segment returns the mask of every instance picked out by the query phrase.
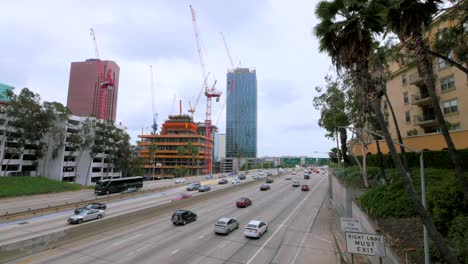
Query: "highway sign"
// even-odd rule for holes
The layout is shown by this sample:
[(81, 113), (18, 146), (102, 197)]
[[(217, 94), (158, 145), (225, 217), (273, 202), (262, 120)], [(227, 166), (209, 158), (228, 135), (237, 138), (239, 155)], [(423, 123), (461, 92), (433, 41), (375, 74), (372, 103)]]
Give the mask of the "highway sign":
[(368, 234), (351, 232), (346, 232), (345, 234), (346, 238), (347, 252), (352, 253), (375, 256), (385, 256), (385, 244), (383, 235)]
[(342, 231), (347, 232), (357, 232), (361, 233), (362, 232), (362, 228), (361, 219), (355, 218), (340, 218), (341, 226)]

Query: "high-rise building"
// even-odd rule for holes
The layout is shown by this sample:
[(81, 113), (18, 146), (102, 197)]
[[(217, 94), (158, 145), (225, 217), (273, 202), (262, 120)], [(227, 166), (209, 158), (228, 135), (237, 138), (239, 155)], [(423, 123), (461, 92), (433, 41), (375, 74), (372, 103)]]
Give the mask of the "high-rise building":
[[(103, 61), (96, 59), (89, 59), (83, 62), (72, 62), (71, 66), (68, 92), (67, 105), (73, 115), (84, 117), (93, 116), (99, 117), (99, 109), (105, 113), (104, 118), (103, 119), (115, 121), (116, 119), (119, 77), (120, 67), (113, 61)], [(114, 83), (104, 94), (99, 90), (105, 80), (101, 76), (108, 76), (109, 74)], [(100, 99), (101, 94), (107, 97), (104, 101)], [(101, 105), (101, 104), (106, 103), (104, 111)], [(101, 72), (98, 68), (101, 67)]]
[(227, 79), (226, 134), (226, 157), (235, 158), (235, 157), (248, 158), (255, 158), (257, 155), (257, 85), (256, 70), (247, 68), (236, 68), (227, 72)]

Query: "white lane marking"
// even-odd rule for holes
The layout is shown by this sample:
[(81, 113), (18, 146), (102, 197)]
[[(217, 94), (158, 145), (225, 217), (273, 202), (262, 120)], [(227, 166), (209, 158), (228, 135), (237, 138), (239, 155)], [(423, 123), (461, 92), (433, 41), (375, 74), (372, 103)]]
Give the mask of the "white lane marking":
[(331, 244), (331, 241), (315, 235), (312, 236), (321, 240)]
[[(301, 248), (302, 248), (303, 244), (305, 241), (306, 237), (310, 230), (313, 224), (314, 223), (320, 209), (321, 208), (326, 196), (328, 196), (325, 194), (319, 207), (316, 211), (309, 226), (306, 231), (299, 247), (298, 248), (294, 258), (291, 264), (294, 264), (296, 259), (297, 258)], [(326, 239), (325, 241), (327, 241)]]
[(170, 254), (172, 255), (178, 252), (179, 251), (181, 250), (179, 249), (178, 249), (174, 251)]
[(265, 246), (277, 233), (287, 221), (291, 216), (304, 202), (313, 192), (320, 184), (325, 178), (319, 181), (319, 182), (309, 193), (294, 209), (288, 216), (280, 225), (278, 228), (272, 235), (256, 252), (246, 263), (246, 264), (250, 264), (252, 261), (259, 253)]
[(133, 252), (128, 254), (129, 255), (133, 254), (134, 253), (138, 252), (148, 247), (149, 247), (154, 244), (154, 243), (155, 242), (151, 243), (141, 248), (140, 248)]
[(127, 238), (113, 244), (112, 245), (112, 246), (116, 246), (117, 245), (125, 242), (133, 238), (140, 236), (140, 234), (136, 234), (138, 235), (135, 235), (131, 237)]
[(203, 236), (200, 236), (199, 239), (203, 238), (204, 236), (205, 238), (204, 234)]

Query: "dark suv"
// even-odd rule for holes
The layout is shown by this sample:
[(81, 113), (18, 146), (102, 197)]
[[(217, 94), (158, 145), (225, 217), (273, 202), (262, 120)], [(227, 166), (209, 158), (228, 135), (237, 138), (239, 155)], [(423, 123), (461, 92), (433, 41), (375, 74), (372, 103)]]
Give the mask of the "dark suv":
[(188, 210), (176, 210), (178, 211), (174, 212), (171, 218), (171, 220), (174, 225), (178, 225), (180, 224), (184, 225), (189, 222), (196, 221), (197, 219), (197, 215), (194, 213)]
[(308, 174), (304, 174), (304, 179), (310, 179), (310, 176)]

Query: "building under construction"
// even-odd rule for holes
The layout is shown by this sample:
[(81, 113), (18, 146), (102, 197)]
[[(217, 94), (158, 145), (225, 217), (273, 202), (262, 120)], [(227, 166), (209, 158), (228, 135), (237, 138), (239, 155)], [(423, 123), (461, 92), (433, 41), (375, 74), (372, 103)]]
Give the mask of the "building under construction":
[[(139, 155), (144, 161), (144, 173), (146, 178), (152, 178), (156, 179), (171, 178), (182, 176), (207, 174), (204, 170), (206, 155), (206, 150), (209, 154), (211, 163), (212, 158), (213, 140), (206, 137), (206, 128), (204, 123), (195, 123), (190, 115), (171, 115), (162, 125), (162, 129), (159, 134), (139, 135), (141, 140), (138, 144), (139, 148)], [(212, 126), (211, 130), (216, 132), (217, 128)]]

